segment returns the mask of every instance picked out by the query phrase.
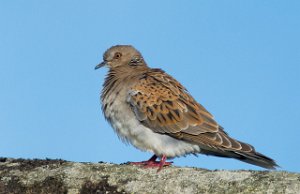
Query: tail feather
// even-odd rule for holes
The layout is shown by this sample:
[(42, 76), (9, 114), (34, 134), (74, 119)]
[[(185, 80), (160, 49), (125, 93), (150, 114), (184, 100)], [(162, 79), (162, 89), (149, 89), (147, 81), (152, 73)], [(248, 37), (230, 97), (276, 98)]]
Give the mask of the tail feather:
[(238, 157), (235, 159), (237, 159), (244, 162), (258, 166), (268, 169), (276, 169), (276, 167), (279, 167), (274, 160), (258, 152), (252, 152), (248, 153), (244, 152), (234, 152), (236, 153)]
[(243, 152), (224, 150), (218, 149), (212, 150), (214, 149), (202, 149), (201, 152), (202, 154), (218, 156), (219, 157), (232, 158), (237, 159), (243, 162), (262, 167), (268, 169), (276, 169), (276, 167), (279, 167), (274, 160), (258, 152), (253, 151), (251, 152)]

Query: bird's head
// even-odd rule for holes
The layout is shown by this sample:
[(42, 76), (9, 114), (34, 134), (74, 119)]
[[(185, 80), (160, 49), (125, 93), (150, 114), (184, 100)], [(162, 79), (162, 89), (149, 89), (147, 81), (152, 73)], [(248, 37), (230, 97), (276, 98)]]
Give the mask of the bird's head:
[(113, 46), (106, 51), (103, 55), (103, 62), (102, 62), (95, 67), (95, 69), (102, 68), (100, 67), (106, 66), (110, 68), (111, 69), (122, 67), (129, 67), (134, 68), (145, 67), (146, 65), (142, 56), (140, 52), (133, 47), (129, 45), (115, 45), (117, 46)]

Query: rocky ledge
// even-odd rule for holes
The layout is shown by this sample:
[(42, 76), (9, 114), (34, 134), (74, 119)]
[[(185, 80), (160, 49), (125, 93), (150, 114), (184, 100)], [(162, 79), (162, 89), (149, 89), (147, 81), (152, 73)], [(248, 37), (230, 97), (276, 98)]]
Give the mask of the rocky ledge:
[(161, 172), (157, 173), (156, 169), (147, 169), (125, 164), (123, 165), (104, 163), (84, 163), (72, 162), (61, 160), (52, 160), (48, 159), (42, 160), (38, 159), (30, 160), (22, 159), (0, 158), (0, 194), (19, 193), (29, 194), (34, 193), (53, 193), (61, 194), (66, 193), (70, 194), (101, 193), (244, 193), (300, 193), (300, 174), (281, 171), (256, 171), (240, 170), (236, 171), (218, 170), (209, 170), (197, 168), (175, 167), (166, 167)]

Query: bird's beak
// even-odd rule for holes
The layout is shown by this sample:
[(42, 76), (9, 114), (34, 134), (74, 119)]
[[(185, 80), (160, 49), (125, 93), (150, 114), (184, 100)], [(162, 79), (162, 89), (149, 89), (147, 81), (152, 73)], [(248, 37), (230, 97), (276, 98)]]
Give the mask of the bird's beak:
[(104, 61), (102, 62), (95, 67), (95, 70), (100, 68), (106, 65), (107, 65), (107, 61)]

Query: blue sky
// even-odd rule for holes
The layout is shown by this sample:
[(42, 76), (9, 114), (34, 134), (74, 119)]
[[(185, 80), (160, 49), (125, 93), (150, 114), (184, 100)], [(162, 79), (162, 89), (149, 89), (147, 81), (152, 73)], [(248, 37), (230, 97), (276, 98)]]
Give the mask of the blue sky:
[[(300, 110), (300, 1), (295, 0), (285, 1), (262, 0), (248, 1), (153, 1), (149, 2), (136, 0), (120, 1), (43, 1), (0, 1), (0, 131), (1, 135), (0, 148), (0, 157), (47, 158), (60, 158), (73, 161), (95, 162), (101, 161), (118, 163), (148, 159), (151, 155), (124, 144), (119, 140), (101, 113), (99, 95), (107, 69), (94, 71), (94, 66), (101, 61), (103, 52), (109, 47), (116, 44), (131, 44), (143, 53), (145, 59), (150, 67), (160, 67), (180, 81), (200, 103), (206, 107), (231, 136), (254, 145), (258, 151), (275, 159), (283, 170), (300, 172), (299, 130)], [(199, 157), (191, 156), (174, 159), (175, 165), (201, 167), (211, 169), (262, 169), (235, 160), (199, 155)]]

